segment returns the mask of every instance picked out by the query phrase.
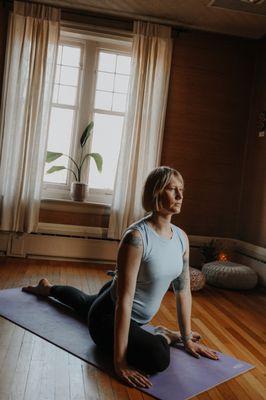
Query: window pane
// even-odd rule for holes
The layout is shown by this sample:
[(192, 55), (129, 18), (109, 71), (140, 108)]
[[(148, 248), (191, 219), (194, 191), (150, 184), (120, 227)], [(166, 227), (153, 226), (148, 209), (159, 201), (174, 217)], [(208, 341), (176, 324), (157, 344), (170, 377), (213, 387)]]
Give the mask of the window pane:
[(109, 91), (113, 91), (114, 83), (114, 75), (110, 73), (100, 72), (98, 72), (97, 77), (97, 83), (96, 88), (99, 90)]
[(102, 173), (99, 173), (96, 167), (94, 160), (90, 160), (90, 166), (89, 187), (98, 188), (104, 188), (113, 189), (120, 147), (124, 117), (120, 116), (106, 115), (98, 113), (94, 113), (94, 126), (92, 144), (92, 152), (97, 152), (101, 154), (103, 158), (103, 169)]
[(100, 52), (99, 57), (98, 69), (101, 71), (110, 72), (115, 72), (116, 60), (116, 56), (117, 55), (108, 53)]
[(72, 86), (66, 86), (60, 85), (59, 90), (59, 95), (58, 102), (61, 104), (71, 105), (75, 105), (76, 101), (76, 96), (77, 88)]
[(79, 68), (67, 67), (62, 66), (61, 68), (60, 81), (61, 84), (77, 86), (78, 82)]
[(125, 112), (126, 106), (127, 95), (126, 94), (114, 93), (113, 98), (113, 103), (112, 110), (114, 111), (121, 112)]
[(95, 100), (95, 108), (106, 110), (111, 110), (113, 93), (111, 92), (100, 91), (96, 91)]
[(117, 60), (116, 72), (119, 73), (128, 74), (129, 76), (130, 72), (131, 57), (127, 56), (118, 55)]
[[(67, 154), (69, 154), (70, 145), (74, 114), (74, 110), (62, 109), (56, 107), (52, 107), (51, 114), (48, 137), (48, 143), (47, 150)], [(67, 171), (65, 170), (60, 171), (50, 174), (46, 174), (46, 171), (50, 168), (55, 165), (61, 165), (67, 167), (68, 163), (68, 158), (63, 156), (58, 159), (50, 163), (46, 163), (45, 166), (44, 181), (49, 182), (66, 183)]]
[(118, 75), (118, 73), (115, 77), (115, 86), (114, 91), (117, 92), (123, 93), (127, 93), (128, 86), (129, 80), (129, 76), (122, 75)]
[(80, 65), (80, 56), (81, 52), (80, 48), (69, 46), (64, 45), (63, 48), (62, 57), (62, 61), (60, 62), (64, 65), (79, 67)]

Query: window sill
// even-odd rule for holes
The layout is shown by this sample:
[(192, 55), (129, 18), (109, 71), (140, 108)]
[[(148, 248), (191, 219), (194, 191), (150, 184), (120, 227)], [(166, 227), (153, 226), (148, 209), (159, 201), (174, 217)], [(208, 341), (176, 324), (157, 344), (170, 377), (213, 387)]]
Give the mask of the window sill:
[(106, 214), (110, 214), (111, 205), (103, 203), (97, 202), (93, 202), (89, 201), (81, 202), (65, 199), (42, 198), (41, 203), (41, 210), (53, 210), (74, 212), (78, 212), (83, 213), (86, 209), (86, 213), (93, 214), (98, 212)]

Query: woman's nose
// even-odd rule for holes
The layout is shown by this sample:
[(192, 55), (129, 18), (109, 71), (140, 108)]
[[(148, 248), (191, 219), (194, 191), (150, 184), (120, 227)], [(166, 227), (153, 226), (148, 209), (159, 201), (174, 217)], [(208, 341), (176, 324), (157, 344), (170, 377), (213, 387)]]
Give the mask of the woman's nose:
[(183, 195), (181, 191), (176, 191), (176, 198), (178, 199), (182, 199), (183, 197)]

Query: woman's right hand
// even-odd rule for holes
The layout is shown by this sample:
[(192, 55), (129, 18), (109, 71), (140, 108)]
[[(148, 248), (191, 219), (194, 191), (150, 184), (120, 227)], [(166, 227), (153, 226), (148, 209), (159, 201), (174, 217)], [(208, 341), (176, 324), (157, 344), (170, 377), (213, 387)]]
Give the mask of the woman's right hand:
[(131, 367), (126, 363), (121, 363), (123, 364), (115, 364), (115, 371), (120, 380), (121, 380), (129, 385), (133, 387), (148, 388), (152, 386), (152, 384), (144, 374)]

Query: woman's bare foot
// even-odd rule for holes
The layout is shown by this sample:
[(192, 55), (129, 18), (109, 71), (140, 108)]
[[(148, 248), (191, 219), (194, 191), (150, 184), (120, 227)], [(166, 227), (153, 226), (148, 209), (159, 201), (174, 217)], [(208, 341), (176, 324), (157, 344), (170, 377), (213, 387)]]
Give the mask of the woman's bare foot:
[(166, 328), (162, 326), (159, 326), (155, 328), (155, 333), (163, 335), (167, 340), (170, 345), (172, 345), (176, 343), (182, 343), (181, 336), (179, 331), (173, 331)]
[(50, 291), (52, 286), (49, 281), (45, 278), (44, 278), (40, 280), (37, 286), (31, 286), (23, 287), (22, 290), (23, 291), (31, 293), (38, 295), (44, 296), (48, 296), (50, 295)]

